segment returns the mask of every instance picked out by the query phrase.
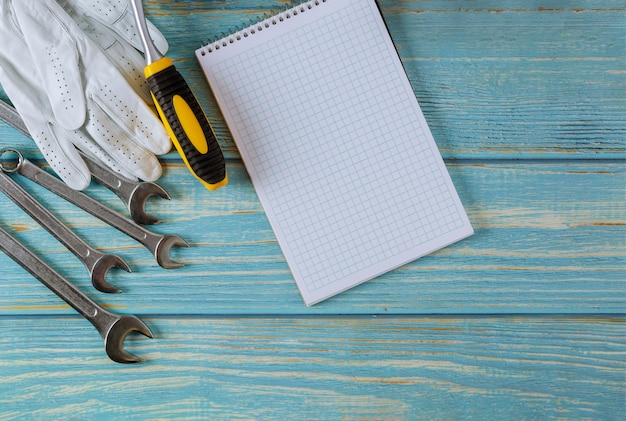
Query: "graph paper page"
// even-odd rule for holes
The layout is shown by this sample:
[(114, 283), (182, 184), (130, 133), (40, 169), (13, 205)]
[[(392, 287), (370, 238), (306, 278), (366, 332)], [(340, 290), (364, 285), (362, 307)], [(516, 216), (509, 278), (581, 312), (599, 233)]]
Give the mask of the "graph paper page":
[(216, 98), (305, 303), (311, 305), (470, 235), (473, 231), (430, 132), (375, 2), (371, 0), (328, 0), (305, 3), (197, 51), (197, 56)]

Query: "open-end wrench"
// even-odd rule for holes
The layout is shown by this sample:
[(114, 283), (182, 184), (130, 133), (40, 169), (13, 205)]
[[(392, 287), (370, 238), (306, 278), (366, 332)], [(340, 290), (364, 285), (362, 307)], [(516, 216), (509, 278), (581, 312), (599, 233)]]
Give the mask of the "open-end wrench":
[(134, 331), (151, 338), (153, 337), (152, 332), (142, 321), (135, 316), (123, 316), (112, 313), (104, 309), (84, 294), (81, 291), (44, 262), (36, 255), (4, 230), (0, 227), (0, 249), (71, 306), (93, 324), (103, 338), (107, 355), (114, 361), (121, 363), (140, 363), (142, 359), (125, 351), (123, 347), (126, 336)]
[[(189, 246), (184, 240), (175, 235), (162, 235), (151, 232), (115, 211), (107, 207), (81, 192), (72, 189), (59, 179), (51, 175), (23, 157), (20, 152), (10, 148), (0, 149), (0, 157), (3, 153), (10, 152), (18, 156), (17, 162), (12, 168), (12, 172), (16, 172), (63, 198), (141, 243), (152, 252), (160, 266), (167, 269), (177, 268), (184, 265), (170, 259), (169, 252), (173, 246)], [(5, 168), (9, 166), (5, 164)]]
[(116, 255), (102, 253), (92, 247), (84, 241), (10, 177), (6, 173), (2, 162), (0, 162), (0, 190), (70, 250), (88, 269), (93, 286), (101, 292), (116, 293), (121, 291), (105, 281), (108, 270), (114, 267), (120, 268), (128, 272), (131, 271), (126, 262)]
[[(113, 171), (106, 167), (102, 166), (80, 151), (79, 152), (88, 167), (93, 178), (112, 191), (124, 202), (128, 209), (133, 220), (140, 224), (148, 225), (158, 223), (158, 219), (145, 213), (145, 203), (150, 196), (158, 196), (165, 199), (171, 199), (166, 191), (157, 184), (150, 182), (139, 182), (128, 179)], [(4, 101), (0, 101), (0, 118), (7, 123), (29, 137), (31, 137), (22, 119), (17, 111), (11, 106)]]
[(90, 159), (83, 152), (79, 151), (91, 173), (92, 177), (97, 181), (115, 193), (126, 205), (129, 211), (131, 218), (136, 222), (143, 225), (152, 225), (160, 221), (156, 218), (145, 213), (145, 204), (148, 198), (152, 196), (158, 196), (165, 199), (171, 199), (166, 191), (157, 184), (150, 182), (138, 182), (132, 181)]

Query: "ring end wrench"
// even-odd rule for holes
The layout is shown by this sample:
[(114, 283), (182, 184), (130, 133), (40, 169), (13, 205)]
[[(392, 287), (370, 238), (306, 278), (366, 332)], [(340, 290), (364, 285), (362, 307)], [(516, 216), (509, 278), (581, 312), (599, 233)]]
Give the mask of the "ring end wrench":
[(6, 169), (10, 172), (16, 172), (45, 188), (69, 202), (75, 205), (99, 219), (141, 243), (150, 250), (160, 266), (167, 269), (180, 267), (184, 265), (173, 261), (168, 257), (171, 247), (177, 245), (189, 247), (187, 243), (179, 237), (174, 235), (163, 235), (152, 232), (104, 205), (82, 192), (72, 189), (59, 179), (41, 169), (25, 158), (18, 151), (8, 148), (0, 150), (0, 155), (5, 151), (11, 150), (18, 155), (18, 160), (14, 167)]
[[(19, 151), (8, 148), (0, 150), (0, 191), (1, 191), (52, 235), (70, 250), (86, 267), (90, 275), (93, 286), (99, 291), (109, 293), (120, 293), (119, 289), (105, 281), (106, 275), (111, 268), (116, 267), (129, 272), (131, 271), (126, 262), (118, 256), (110, 254), (104, 254), (92, 247), (84, 241), (7, 174), (17, 170), (23, 162), (23, 158)], [(2, 154), (7, 153), (16, 153), (18, 159), (17, 166), (9, 168), (2, 160)]]

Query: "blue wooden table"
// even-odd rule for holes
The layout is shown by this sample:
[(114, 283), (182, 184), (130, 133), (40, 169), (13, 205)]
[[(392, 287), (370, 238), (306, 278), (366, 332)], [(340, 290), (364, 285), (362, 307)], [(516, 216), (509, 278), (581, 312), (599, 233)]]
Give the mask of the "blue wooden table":
[[(94, 328), (5, 255), (0, 255), (0, 421), (31, 419), (215, 419), (398, 420), (421, 419), (623, 419), (626, 408), (626, 167), (626, 4), (622, 1), (416, 1), (380, 0), (380, 6), (416, 94), (476, 232), (474, 236), (308, 309), (303, 303), (235, 147), (192, 53), (202, 43), (267, 12), (284, 8), (285, 1), (144, 1), (146, 13), (170, 40), (170, 55), (188, 80), (211, 119), (226, 154), (231, 179), (228, 187), (209, 193), (188, 174), (176, 153), (163, 156), (164, 174), (159, 183), (172, 195), (172, 201), (150, 200), (147, 210), (164, 220), (152, 230), (181, 235), (192, 247), (174, 249), (173, 257), (186, 263), (183, 269), (161, 270), (145, 248), (94, 218), (28, 182), (21, 183), (86, 240), (101, 250), (118, 254), (132, 266), (133, 274), (113, 270), (107, 279), (125, 291), (118, 296), (95, 292), (78, 260), (7, 199), (1, 199), (1, 224), (99, 303), (119, 313), (138, 314), (156, 334), (154, 339), (131, 335), (125, 346), (148, 360), (133, 366), (111, 363)], [(0, 147), (15, 147), (49, 171), (33, 142), (3, 123), (0, 127)], [(124, 205), (111, 193), (94, 182), (86, 192), (121, 212)]]

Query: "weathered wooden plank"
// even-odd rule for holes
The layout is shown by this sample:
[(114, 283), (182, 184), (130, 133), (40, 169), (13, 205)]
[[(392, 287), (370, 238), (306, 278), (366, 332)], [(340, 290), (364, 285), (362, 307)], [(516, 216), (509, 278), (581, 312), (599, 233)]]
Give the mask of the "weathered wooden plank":
[[(408, 13), (442, 13), (453, 12), (466, 13), (471, 12), (494, 13), (538, 12), (549, 14), (559, 14), (565, 12), (618, 12), (624, 10), (624, 3), (619, 0), (604, 0), (600, 2), (592, 0), (577, 0), (566, 3), (556, 0), (539, 1), (535, 0), (521, 3), (511, 0), (480, 0), (469, 3), (463, 0), (404, 0), (400, 2), (396, 0), (376, 0), (382, 10), (395, 12), (404, 11)], [(234, 23), (244, 22), (267, 14), (286, 9), (290, 4), (298, 4), (307, 0), (268, 0), (262, 3), (252, 0), (211, 1), (205, 0), (196, 1), (180, 0), (160, 0), (156, 1), (144, 1), (145, 14), (157, 19), (172, 16), (184, 16), (202, 11), (208, 11), (215, 14), (220, 13), (236, 12), (240, 14), (240, 20)]]
[[(574, 2), (564, 7), (556, 2), (523, 4), (482, 0), (470, 3), (458, 1), (406, 2), (382, 1), (381, 7), (414, 89), (440, 148), (445, 158), (624, 158), (626, 141), (626, 37), (626, 11), (622, 2)], [(226, 2), (167, 2), (146, 2), (146, 12), (169, 39), (171, 56), (185, 75), (214, 123), (216, 131), (228, 157), (238, 159), (238, 154), (193, 54), (203, 42), (267, 12), (282, 8), (285, 2), (230, 1)], [(0, 124), (0, 137), (6, 137), (8, 128)], [(173, 152), (167, 159), (179, 160)]]
[[(149, 360), (133, 368), (108, 361), (96, 330), (0, 252), (0, 421), (19, 419), (484, 419), (525, 419), (550, 418), (622, 420), (626, 409), (626, 337), (624, 328), (626, 301), (626, 179), (623, 159), (626, 134), (626, 11), (623, 0), (530, 1), (380, 0), (381, 8), (415, 91), (476, 230), (475, 236), (307, 310), (303, 304), (192, 52), (204, 41), (261, 14), (284, 7), (287, 1), (144, 1), (146, 12), (170, 40), (170, 54), (189, 81), (213, 121), (229, 161), (230, 186), (210, 194), (189, 177), (175, 153), (164, 156), (165, 176), (159, 181), (173, 196), (171, 203), (152, 199), (148, 209), (165, 220), (154, 231), (181, 234), (193, 247), (172, 252), (188, 266), (170, 272), (159, 268), (145, 249), (91, 217), (27, 185), (79, 233), (98, 248), (122, 255), (135, 273), (110, 272), (109, 280), (125, 291), (117, 296), (94, 293), (77, 260), (5, 199), (0, 199), (0, 222), (101, 303), (117, 312), (140, 314), (157, 335), (154, 340), (131, 336), (127, 347)], [(17, 146), (42, 164), (34, 144), (0, 122), (0, 146)], [(95, 186), (88, 192), (122, 212), (122, 205), (111, 193)], [(419, 317), (452, 312), (463, 316)]]
[[(95, 247), (118, 254), (127, 260), (135, 273), (111, 272), (108, 278), (126, 292), (116, 296), (93, 294), (98, 300), (114, 307), (150, 314), (299, 313), (508, 313), (601, 313), (622, 312), (626, 306), (626, 231), (625, 170), (622, 163), (577, 162), (573, 163), (523, 162), (454, 162), (448, 166), (477, 233), (472, 237), (365, 284), (310, 309), (304, 307), (273, 234), (243, 167), (236, 162), (229, 162), (230, 186), (215, 192), (208, 192), (179, 165), (168, 165), (161, 183), (174, 199), (170, 202), (152, 199), (147, 210), (165, 221), (151, 228), (156, 232), (178, 234), (192, 245), (191, 249), (175, 248), (171, 255), (187, 264), (184, 268), (169, 270), (160, 269), (145, 248), (87, 214), (28, 183), (22, 183)], [(70, 310), (6, 256), (0, 255), (3, 279), (0, 285), (0, 314), (66, 313)], [(80, 262), (11, 203), (4, 201), (0, 223), (45, 257), (68, 278), (92, 292)], [(95, 184), (88, 193), (123, 212), (121, 202), (111, 193)]]
[(419, 419), (623, 419), (626, 364), (624, 319), (594, 318), (405, 317), (239, 318), (145, 318), (156, 334), (155, 340), (132, 336), (127, 339), (127, 349), (148, 359), (140, 365), (126, 366), (113, 363), (106, 358), (100, 338), (87, 322), (78, 318), (0, 318), (0, 420), (37, 419), (212, 419), (400, 420)]
[[(564, 9), (557, 5), (526, 4), (522, 7), (514, 2), (433, 2), (386, 2), (380, 5), (414, 89), (444, 156), (448, 158), (541, 157), (625, 157), (626, 98), (626, 39), (622, 36), (626, 28), (626, 9), (616, 1), (595, 5), (584, 2), (569, 5)], [(173, 55), (179, 59), (179, 65), (190, 78), (205, 107), (215, 122), (218, 135), (230, 156), (238, 156), (197, 64), (187, 55), (197, 47), (187, 34), (176, 31), (172, 21), (183, 21), (191, 31), (212, 39), (253, 17), (281, 7), (271, 2), (262, 9), (247, 2), (229, 2), (228, 6), (210, 3), (194, 4), (194, 14), (179, 4), (165, 2), (152, 11), (156, 21), (167, 33)], [(306, 80), (300, 74), (296, 80)]]

